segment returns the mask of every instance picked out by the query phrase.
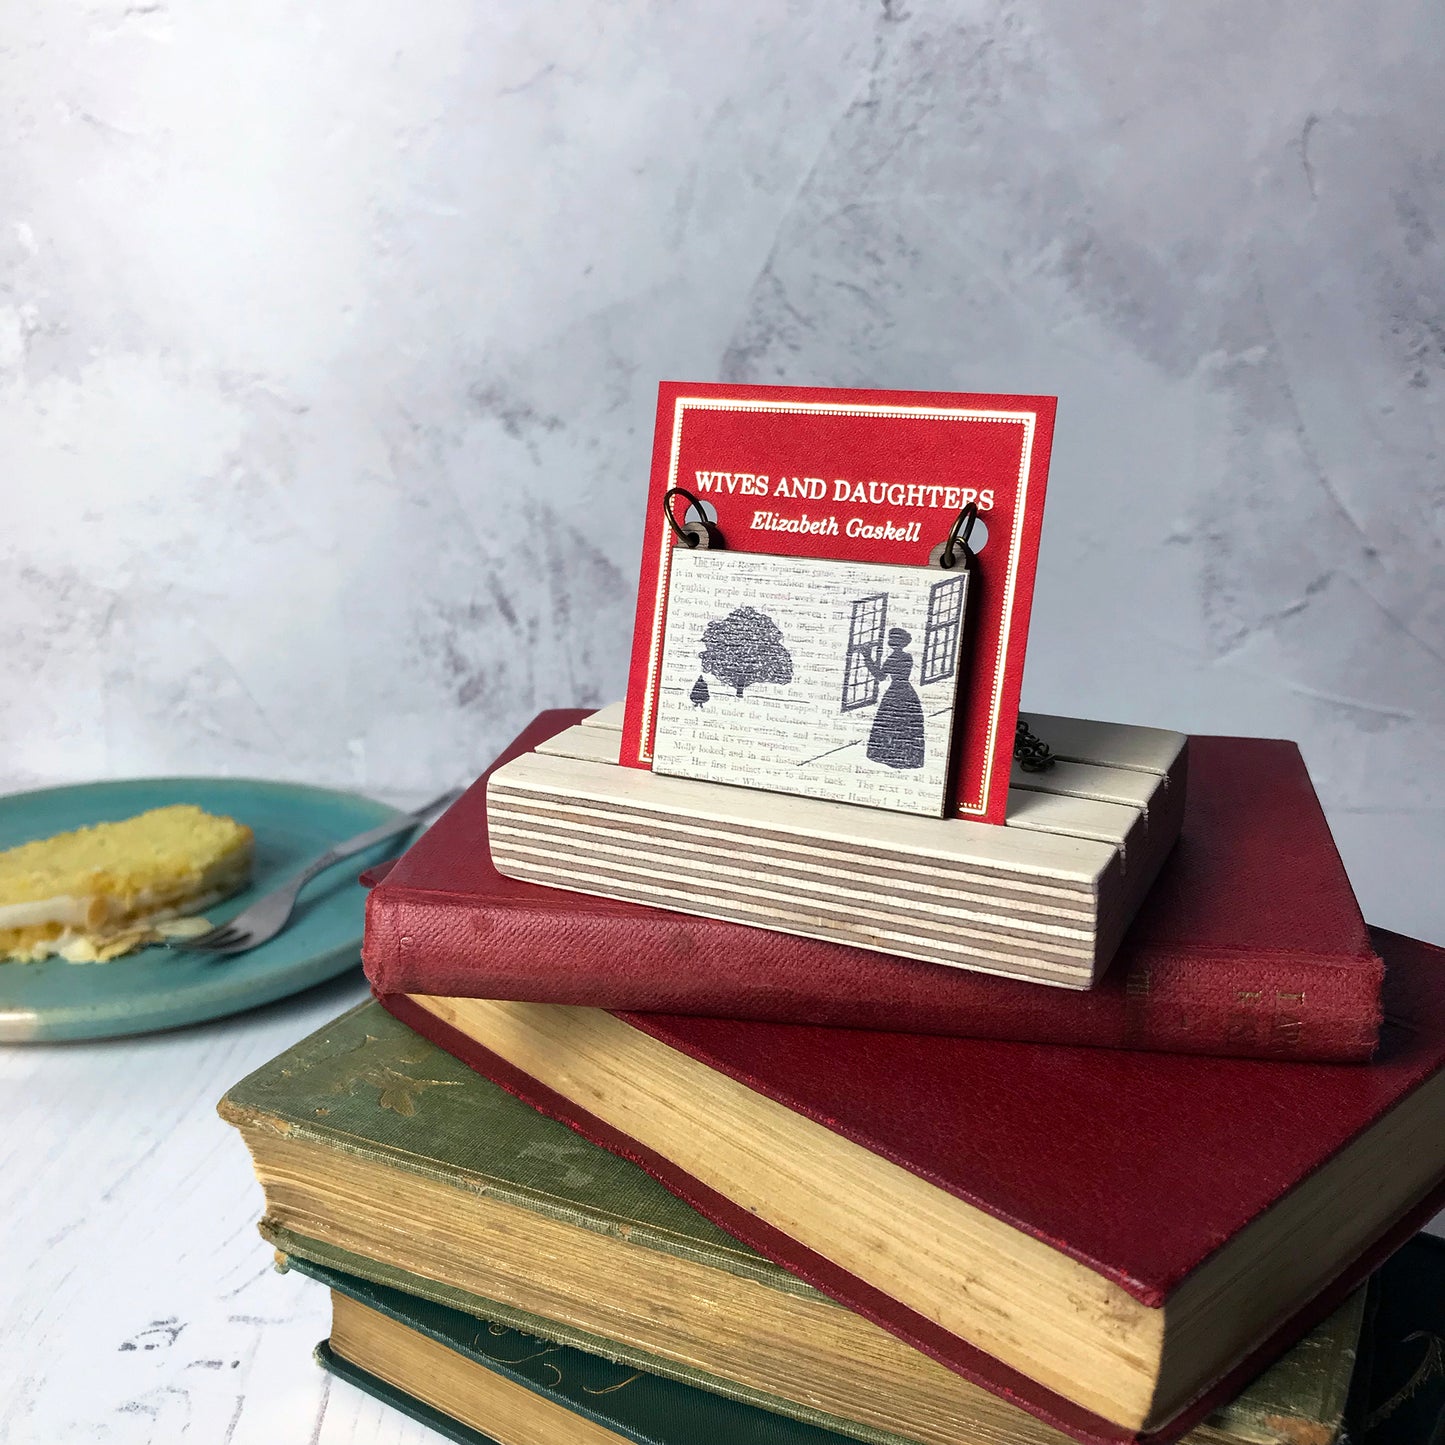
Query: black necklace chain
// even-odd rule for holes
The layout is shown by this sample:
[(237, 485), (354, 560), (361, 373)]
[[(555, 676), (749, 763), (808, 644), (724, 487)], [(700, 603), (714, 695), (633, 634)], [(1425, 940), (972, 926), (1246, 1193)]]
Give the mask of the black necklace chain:
[(1042, 772), (1052, 767), (1057, 760), (1052, 753), (1050, 747), (1031, 731), (1025, 718), (1020, 716), (1017, 722), (1013, 753), (1014, 758), (1025, 772)]

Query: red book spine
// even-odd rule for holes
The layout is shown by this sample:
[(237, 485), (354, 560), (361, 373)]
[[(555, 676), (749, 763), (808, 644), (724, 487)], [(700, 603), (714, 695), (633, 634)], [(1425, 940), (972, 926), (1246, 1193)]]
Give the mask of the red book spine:
[(1128, 946), (1101, 984), (1087, 993), (1068, 992), (690, 916), (638, 909), (532, 887), (540, 902), (490, 902), (381, 884), (368, 901), (364, 954), (367, 973), (378, 994), (427, 993), (955, 1036), (1244, 1057), (1349, 1062), (1368, 1060), (1377, 1044), (1382, 966), (1353, 960), (1346, 966), (1312, 957)]

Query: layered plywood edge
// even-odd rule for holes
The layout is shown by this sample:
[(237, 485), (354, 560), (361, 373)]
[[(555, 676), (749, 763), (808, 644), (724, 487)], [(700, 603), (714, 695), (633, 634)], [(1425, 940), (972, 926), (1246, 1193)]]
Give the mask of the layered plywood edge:
[(613, 704), (493, 772), (487, 789), (492, 858), (500, 872), (526, 881), (868, 948), (910, 958), (1074, 988), (1086, 988), (1103, 972), (1179, 832), (1186, 788), (1187, 740), (1176, 732), (1029, 713), (1030, 725), (1060, 759), (1048, 772), (1026, 773), (1015, 766), (1003, 828), (960, 819), (935, 819), (660, 775), (618, 764), (623, 705)]

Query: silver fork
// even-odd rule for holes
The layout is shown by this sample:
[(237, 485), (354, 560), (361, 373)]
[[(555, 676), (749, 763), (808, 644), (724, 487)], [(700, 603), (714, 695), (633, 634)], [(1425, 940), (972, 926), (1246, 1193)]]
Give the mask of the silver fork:
[(308, 882), (329, 868), (390, 838), (418, 827), (428, 816), (455, 801), (464, 789), (457, 788), (437, 797), (412, 813), (402, 814), (356, 836), (332, 846), (287, 883), (263, 896), (226, 924), (219, 925), (198, 937), (167, 940), (169, 946), (180, 951), (202, 951), (218, 956), (232, 956), (255, 948), (275, 937), (289, 922), (300, 892)]

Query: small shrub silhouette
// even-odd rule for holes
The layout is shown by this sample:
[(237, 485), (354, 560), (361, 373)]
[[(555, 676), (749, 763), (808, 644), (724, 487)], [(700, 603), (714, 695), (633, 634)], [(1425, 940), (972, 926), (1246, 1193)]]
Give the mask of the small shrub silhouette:
[(710, 622), (703, 635), (702, 670), (733, 688), (737, 696), (742, 696), (747, 687), (762, 683), (785, 685), (792, 681), (793, 667), (791, 655), (783, 645), (781, 631), (770, 617), (752, 607), (741, 607), (722, 619)]

